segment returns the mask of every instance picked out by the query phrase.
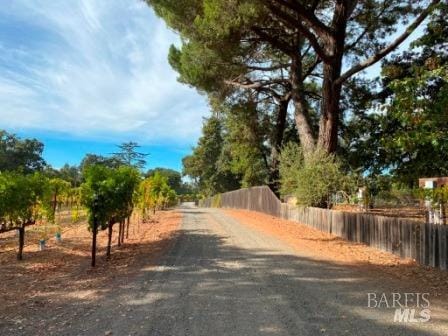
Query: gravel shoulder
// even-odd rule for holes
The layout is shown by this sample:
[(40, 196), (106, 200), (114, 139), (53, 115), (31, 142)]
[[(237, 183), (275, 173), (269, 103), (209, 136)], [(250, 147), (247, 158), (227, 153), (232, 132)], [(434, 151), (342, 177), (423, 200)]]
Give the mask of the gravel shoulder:
[(268, 215), (252, 211), (232, 209), (223, 209), (226, 214), (252, 229), (279, 239), (291, 247), (298, 253), (307, 255), (311, 258), (351, 267), (364, 273), (369, 272), (374, 277), (400, 281), (402, 288), (406, 287), (415, 292), (429, 292), (432, 298), (438, 301), (448, 303), (448, 272), (426, 266), (421, 265), (410, 259), (401, 259), (393, 254), (358, 243), (350, 242), (338, 237), (299, 223), (278, 218)]

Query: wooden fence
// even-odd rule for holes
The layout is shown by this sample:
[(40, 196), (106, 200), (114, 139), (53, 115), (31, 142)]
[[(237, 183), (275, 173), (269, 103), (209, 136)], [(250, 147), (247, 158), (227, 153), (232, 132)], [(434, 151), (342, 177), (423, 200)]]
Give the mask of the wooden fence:
[(267, 186), (259, 186), (261, 187), (256, 187), (241, 189), (220, 194), (214, 196), (200, 201), (198, 205), (205, 207), (216, 207), (231, 208), (244, 209), (261, 212), (277, 217), (281, 217), (282, 207), (282, 203), (272, 191)]
[(244, 209), (261, 212), (278, 217), (298, 222), (345, 239), (351, 241), (362, 243), (392, 253), (403, 258), (412, 258), (421, 264), (447, 270), (448, 266), (448, 225), (426, 224), (410, 219), (380, 216), (369, 214), (345, 212), (311, 207), (304, 208), (282, 203), (268, 187), (253, 187), (220, 194), (201, 201), (200, 206)]

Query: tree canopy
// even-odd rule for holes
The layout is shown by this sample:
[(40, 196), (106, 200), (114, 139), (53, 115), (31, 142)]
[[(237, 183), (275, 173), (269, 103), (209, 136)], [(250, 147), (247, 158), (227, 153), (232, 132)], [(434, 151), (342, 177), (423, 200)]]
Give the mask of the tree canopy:
[[(180, 49), (171, 47), (169, 61), (180, 74), (179, 79), (210, 95), (232, 100), (235, 94), (242, 90), (254, 91), (260, 98), (269, 97), (281, 98), (290, 95), (293, 103), (296, 127), (303, 149), (307, 152), (313, 151), (317, 144), (328, 152), (335, 152), (338, 144), (339, 127), (343, 120), (341, 105), (343, 85), (350, 85), (352, 77), (390, 54), (434, 11), (440, 0), (407, 2), (397, 1), (312, 1), (272, 0), (268, 1), (254, 0), (187, 0), (183, 1), (161, 0), (146, 0), (169, 26), (179, 32), (183, 42)], [(395, 39), (389, 39), (393, 32), (397, 34)]]
[[(357, 113), (347, 122), (344, 132), (341, 157), (347, 159), (350, 167), (359, 169), (369, 175), (382, 175), (385, 171), (393, 176), (395, 180), (409, 186), (415, 186), (419, 177), (444, 176), (448, 175), (447, 154), (448, 145), (446, 136), (448, 115), (447, 104), (447, 82), (448, 51), (446, 41), (448, 26), (446, 19), (448, 5), (439, 5), (439, 9), (432, 14), (429, 23), (421, 37), (414, 42), (409, 49), (395, 55), (383, 63), (379, 95), (367, 95), (371, 102), (366, 109), (358, 109)], [(373, 113), (368, 109), (375, 105), (380, 107)]]
[(0, 171), (21, 171), (25, 173), (30, 173), (42, 170), (46, 164), (42, 156), (44, 145), (36, 139), (22, 139), (13, 134), (11, 134), (3, 130), (0, 130)]
[(197, 185), (201, 193), (205, 195), (212, 195), (221, 192), (239, 188), (240, 186), (238, 179), (226, 166), (219, 164), (226, 161), (222, 159), (224, 142), (223, 135), (223, 129), (221, 121), (218, 117), (214, 116), (204, 121), (203, 128), (203, 135), (199, 140), (197, 145), (193, 150), (192, 154), (183, 158), (183, 165), (184, 167), (183, 174), (191, 177)]
[[(367, 1), (219, 0), (146, 0), (173, 30), (179, 31), (182, 42), (180, 46), (172, 46), (168, 53), (169, 62), (179, 74), (179, 81), (192, 86), (208, 96), (214, 117), (218, 117), (220, 124), (215, 146), (205, 146), (204, 139), (213, 138), (206, 126), (192, 156), (184, 158), (184, 172), (198, 181), (205, 193), (227, 190), (237, 185), (244, 186), (266, 183), (279, 190), (279, 154), (288, 141), (299, 142), (305, 159), (312, 158), (311, 152), (322, 150), (340, 156), (340, 169), (361, 175), (380, 175), (386, 172), (397, 174), (408, 184), (425, 174), (444, 174), (444, 155), (439, 155), (440, 162), (429, 163), (423, 168), (431, 153), (442, 153), (445, 148), (443, 133), (446, 122), (443, 94), (443, 50), (446, 46), (446, 3), (440, 0), (400, 1)], [(391, 57), (398, 47), (424, 22), (428, 22), (424, 36), (413, 43), (414, 51)], [(381, 61), (384, 62), (382, 80), (364, 77), (363, 70)], [(236, 183), (231, 186), (216, 183), (224, 173), (230, 173)], [(378, 104), (387, 105), (387, 113), (383, 115), (375, 110)], [(420, 126), (415, 124), (415, 115), (422, 105), (426, 106), (419, 113)], [(214, 159), (203, 160), (208, 155)], [(440, 118), (432, 119), (436, 113)]]
[(146, 157), (150, 154), (138, 152), (138, 148), (142, 147), (136, 143), (136, 142), (126, 142), (121, 144), (117, 146), (119, 148), (119, 152), (113, 153), (112, 159), (116, 160), (122, 164), (134, 167), (141, 169), (146, 165)]
[(50, 204), (50, 196), (47, 179), (41, 174), (37, 173), (25, 175), (17, 172), (2, 172), (0, 175), (0, 233), (17, 229), (19, 232), (19, 242), (18, 259), (21, 260), (24, 243), (25, 227), (31, 225), (35, 224), (36, 220), (43, 216), (45, 213), (49, 214)]

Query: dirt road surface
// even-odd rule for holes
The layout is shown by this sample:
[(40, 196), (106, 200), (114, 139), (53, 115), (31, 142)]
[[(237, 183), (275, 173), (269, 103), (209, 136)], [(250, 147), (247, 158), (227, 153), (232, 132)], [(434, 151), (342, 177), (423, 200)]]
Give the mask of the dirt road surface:
[[(136, 276), (124, 284), (110, 284), (117, 287), (100, 300), (85, 303), (83, 311), (75, 316), (62, 313), (66, 322), (64, 327), (53, 330), (34, 330), (33, 334), (82, 335), (202, 335), (207, 336), (230, 335), (357, 335), (448, 335), (448, 314), (436, 303), (431, 302), (431, 321), (424, 323), (393, 323), (394, 309), (382, 309), (368, 308), (367, 293), (386, 293), (401, 292), (400, 283), (368, 275), (349, 267), (315, 259), (306, 254), (301, 254), (284, 242), (255, 230), (217, 209), (205, 209), (185, 206), (180, 209), (183, 215), (182, 227), (167, 254), (157, 262), (156, 266), (142, 267)], [(28, 335), (30, 330), (15, 330), (14, 335)], [(48, 317), (57, 316), (58, 312), (48, 311)]]

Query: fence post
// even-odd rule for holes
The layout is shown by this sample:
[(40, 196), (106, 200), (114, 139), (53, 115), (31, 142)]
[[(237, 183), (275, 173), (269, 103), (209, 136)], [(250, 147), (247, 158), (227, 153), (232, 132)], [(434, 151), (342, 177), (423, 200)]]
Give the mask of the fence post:
[(438, 235), (439, 241), (438, 247), (439, 249), (439, 268), (443, 270), (447, 270), (447, 232), (446, 225), (439, 225), (438, 229), (439, 233)]

